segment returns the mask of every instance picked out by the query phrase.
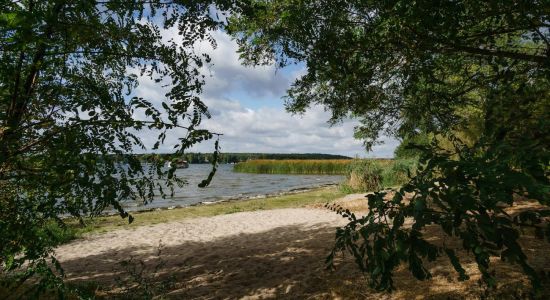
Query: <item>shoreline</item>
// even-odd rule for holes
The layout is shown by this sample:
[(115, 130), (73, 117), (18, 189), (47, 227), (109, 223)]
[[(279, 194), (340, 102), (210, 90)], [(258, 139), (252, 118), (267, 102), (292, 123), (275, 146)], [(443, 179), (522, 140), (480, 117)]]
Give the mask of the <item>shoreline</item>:
[[(202, 201), (186, 205), (182, 204), (160, 207), (153, 207), (147, 208), (148, 205), (131, 207), (124, 207), (125, 211), (129, 213), (141, 213), (171, 210), (214, 205), (224, 203), (240, 202), (250, 200), (256, 200), (273, 198), (304, 193), (311, 192), (331, 187), (337, 187), (340, 183), (328, 183), (307, 187), (300, 187), (274, 193), (245, 196), (234, 196), (229, 198), (212, 201)], [(118, 216), (119, 214), (116, 210), (102, 212), (99, 216), (101, 217)]]
[[(457, 251), (470, 279), (459, 280), (451, 263), (444, 257), (425, 265), (434, 277), (423, 281), (416, 280), (407, 268), (399, 268), (395, 273), (396, 290), (391, 294), (370, 289), (351, 255), (336, 255), (337, 268), (327, 272), (325, 261), (334, 246), (336, 228), (347, 225), (348, 220), (330, 210), (319, 209), (309, 204), (342, 200), (355, 213), (360, 207), (354, 201), (361, 199), (362, 209), (365, 209), (364, 194), (358, 194), (341, 199), (341, 193), (327, 196), (332, 189), (325, 188), (305, 194), (297, 202), (298, 194), (271, 199), (291, 198), (286, 204), (263, 210), (237, 211), (221, 211), (217, 214), (192, 214), (171, 218), (171, 213), (234, 206), (223, 203), (216, 205), (205, 205), (172, 211), (150, 212), (142, 216), (163, 215), (157, 222), (146, 221), (132, 226), (110, 226), (109, 230), (61, 245), (55, 249), (55, 253), (67, 276), (67, 280), (72, 286), (85, 288), (101, 299), (129, 296), (134, 296), (145, 288), (155, 288), (156, 296), (172, 299), (357, 299), (401, 299), (427, 298), (477, 299), (479, 295), (478, 282), (481, 276), (472, 256), (453, 240), (447, 240)], [(503, 284), (495, 291), (497, 296), (519, 291), (525, 296), (530, 289), (528, 278), (513, 265), (495, 260), (495, 270)], [(524, 240), (533, 251), (528, 254), (540, 270), (547, 270), (548, 262), (543, 241), (529, 238)], [(428, 231), (437, 241), (444, 242), (446, 237), (442, 231)], [(243, 202), (260, 202), (255, 199)], [(249, 204), (248, 208), (259, 208)]]
[(70, 217), (64, 218), (68, 221), (71, 232), (66, 241), (81, 237), (85, 234), (94, 233), (101, 233), (121, 229), (127, 229), (150, 225), (198, 218), (232, 214), (242, 212), (262, 211), (285, 208), (321, 207), (328, 203), (347, 195), (338, 189), (337, 184), (309, 188), (295, 189), (291, 191), (285, 191), (283, 195), (272, 194), (272, 195), (260, 198), (238, 199), (225, 199), (211, 203), (202, 203), (189, 206), (158, 208), (129, 212), (134, 218), (132, 223), (128, 223), (128, 218), (121, 218), (118, 213), (104, 214), (85, 219), (85, 226), (83, 226), (75, 219)]

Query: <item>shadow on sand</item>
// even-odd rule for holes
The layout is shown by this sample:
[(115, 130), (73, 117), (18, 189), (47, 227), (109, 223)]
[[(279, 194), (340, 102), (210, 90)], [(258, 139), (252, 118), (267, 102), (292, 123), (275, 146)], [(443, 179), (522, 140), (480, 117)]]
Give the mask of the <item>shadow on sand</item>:
[[(145, 271), (141, 276), (144, 280), (154, 282), (167, 281), (171, 283), (165, 296), (182, 299), (197, 298), (223, 298), (232, 299), (246, 297), (261, 298), (265, 297), (282, 298), (294, 298), (298, 295), (302, 298), (332, 298), (336, 295), (330, 293), (330, 286), (350, 285), (352, 279), (361, 276), (353, 265), (347, 262), (335, 271), (325, 271), (324, 259), (330, 250), (335, 231), (334, 227), (319, 225), (313, 227), (293, 226), (280, 227), (261, 233), (233, 235), (207, 242), (194, 242), (188, 241), (175, 246), (161, 246), (157, 249), (133, 247), (115, 250), (72, 260), (63, 261), (62, 265), (69, 279), (74, 283), (88, 281), (96, 282), (104, 292), (117, 290), (122, 280), (128, 284), (133, 273)], [(121, 264), (122, 260), (128, 262), (131, 257), (132, 263)]]
[[(238, 299), (243, 298), (260, 299), (265, 298), (288, 299), (408, 299), (421, 297), (421, 299), (477, 299), (484, 292), (476, 285), (479, 277), (472, 259), (465, 257), (462, 261), (471, 276), (470, 281), (460, 282), (451, 267), (444, 258), (428, 265), (433, 275), (433, 279), (422, 282), (414, 280), (405, 267), (398, 269), (394, 277), (398, 290), (391, 294), (377, 292), (368, 288), (363, 275), (359, 273), (350, 256), (340, 258), (337, 271), (325, 271), (324, 260), (333, 244), (334, 227), (326, 224), (319, 224), (314, 226), (286, 226), (259, 233), (233, 235), (206, 242), (186, 242), (173, 246), (160, 246), (160, 256), (157, 249), (132, 247), (110, 251), (73, 260), (64, 261), (63, 265), (70, 281), (77, 285), (92, 281), (96, 283), (97, 295), (107, 298), (119, 297), (140, 298), (138, 291), (144, 292), (143, 288), (151, 288), (159, 282), (169, 283), (151, 293), (174, 299)], [(505, 299), (521, 298), (528, 282), (514, 266), (496, 262), (496, 271), (504, 280), (499, 293)], [(528, 244), (527, 248), (536, 259), (533, 263), (548, 266), (548, 256), (543, 254), (545, 248)], [(141, 279), (141, 286), (125, 294), (121, 289), (124, 284), (130, 286)], [(124, 265), (119, 262), (130, 260), (134, 263)], [(437, 232), (432, 232), (433, 236), (437, 240)], [(513, 293), (505, 292), (511, 288)], [(141, 270), (145, 271), (136, 277)]]

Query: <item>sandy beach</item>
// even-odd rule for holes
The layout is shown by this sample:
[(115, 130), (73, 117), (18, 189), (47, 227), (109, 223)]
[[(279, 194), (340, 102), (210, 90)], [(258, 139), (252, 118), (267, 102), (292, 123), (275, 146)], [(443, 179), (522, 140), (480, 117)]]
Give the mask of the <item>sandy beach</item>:
[(345, 224), (345, 219), (328, 210), (303, 208), (248, 212), (144, 226), (131, 230), (120, 230), (98, 235), (89, 236), (57, 248), (56, 254), (71, 281), (87, 280), (109, 285), (116, 289), (116, 278), (128, 275), (120, 263), (133, 257), (134, 262), (143, 261), (147, 270), (151, 271), (161, 263), (163, 267), (154, 275), (162, 278), (171, 276), (178, 282), (166, 296), (209, 299), (226, 298), (278, 298), (285, 296), (292, 298), (298, 288), (300, 295), (323, 296), (318, 289), (321, 283), (318, 278), (324, 276), (324, 258), (330, 249), (335, 227)]
[[(479, 274), (472, 259), (462, 260), (471, 277), (469, 281), (459, 282), (451, 266), (443, 259), (428, 265), (434, 276), (431, 280), (422, 282), (412, 279), (405, 266), (395, 273), (395, 280), (398, 290), (391, 294), (377, 292), (368, 288), (364, 277), (360, 273), (349, 255), (338, 259), (338, 268), (334, 271), (325, 270), (324, 260), (333, 245), (335, 228), (345, 224), (346, 220), (335, 213), (322, 207), (309, 207), (246, 212), (177, 221), (89, 235), (57, 248), (56, 253), (70, 281), (75, 284), (94, 283), (97, 295), (111, 298), (116, 295), (121, 298), (140, 298), (139, 293), (150, 292), (163, 298), (178, 299), (403, 299), (477, 298), (482, 290), (476, 286)], [(515, 286), (527, 284), (526, 279), (520, 276), (518, 270), (508, 265), (498, 265), (496, 271)], [(353, 207), (360, 197), (347, 196), (340, 201)]]

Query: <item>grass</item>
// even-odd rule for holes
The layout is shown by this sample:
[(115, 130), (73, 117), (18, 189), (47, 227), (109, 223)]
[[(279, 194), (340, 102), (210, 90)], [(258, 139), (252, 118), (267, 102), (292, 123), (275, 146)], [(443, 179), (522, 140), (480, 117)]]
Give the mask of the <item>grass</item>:
[(264, 160), (261, 159), (257, 160), (251, 160), (239, 163), (234, 166), (234, 171), (244, 173), (280, 174), (312, 174), (335, 175), (345, 175), (347, 171), (348, 167), (352, 160)]
[(77, 221), (71, 219), (67, 220), (69, 234), (65, 232), (64, 241), (70, 240), (69, 235), (73, 238), (77, 238), (86, 233), (97, 233), (106, 232), (118, 229), (126, 229), (185, 219), (201, 217), (209, 217), (218, 215), (249, 211), (266, 210), (284, 208), (290, 208), (303, 207), (317, 204), (330, 202), (345, 195), (342, 191), (335, 187), (324, 187), (305, 192), (261, 199), (239, 200), (224, 202), (208, 205), (201, 205), (169, 210), (162, 210), (132, 213), (135, 219), (132, 224), (128, 224), (127, 219), (122, 219), (118, 216), (103, 216), (92, 219), (86, 221), (86, 226), (82, 227)]
[(397, 160), (354, 160), (349, 166), (347, 172), (347, 182), (341, 185), (341, 190), (348, 193), (359, 192), (377, 191), (384, 188), (401, 186), (409, 181), (409, 173), (413, 175), (417, 167), (417, 161), (413, 159), (401, 159)]

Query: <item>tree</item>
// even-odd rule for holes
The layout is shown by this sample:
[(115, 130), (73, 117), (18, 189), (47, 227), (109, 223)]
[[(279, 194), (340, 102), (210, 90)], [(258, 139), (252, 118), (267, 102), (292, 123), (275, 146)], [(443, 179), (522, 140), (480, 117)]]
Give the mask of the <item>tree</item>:
[[(144, 130), (158, 134), (153, 150), (163, 143), (168, 133), (177, 129), (184, 131), (174, 149), (180, 155), (194, 143), (213, 138), (214, 134), (200, 128), (201, 118), (209, 116), (206, 105), (198, 98), (204, 82), (199, 70), (210, 58), (194, 51), (193, 44), (199, 40), (208, 40), (215, 45), (208, 32), (219, 27), (224, 17), (217, 15), (230, 10), (229, 4), (222, 1), (179, 1), (69, 1), (61, 0), (39, 1), (15, 1), (1, 0), (0, 5), (0, 262), (5, 272), (25, 268), (19, 276), (19, 283), (37, 273), (43, 276), (37, 289), (48, 287), (62, 288), (62, 271), (52, 254), (52, 248), (60, 242), (57, 231), (65, 229), (63, 217), (72, 216), (82, 221), (85, 216), (95, 216), (111, 206), (131, 222), (133, 218), (121, 207), (125, 199), (139, 199), (145, 203), (151, 201), (156, 191), (163, 196), (184, 182), (174, 175), (174, 169), (163, 169), (164, 160), (154, 156), (147, 165), (142, 165), (132, 152), (147, 147), (138, 132)], [(170, 87), (163, 99), (145, 99), (136, 95), (135, 90), (143, 78)], [(162, 30), (175, 31), (180, 41), (163, 39)], [(156, 178), (169, 178), (163, 185)]]
[[(387, 201), (385, 191), (368, 196), (369, 213), (361, 219), (349, 212), (340, 211), (351, 223), (337, 231), (336, 245), (328, 261), (339, 251), (350, 251), (361, 269), (368, 274), (375, 288), (393, 290), (392, 271), (403, 262), (417, 279), (430, 278), (430, 273), (423, 263), (447, 255), (462, 280), (467, 278), (454, 249), (428, 241), (423, 234), (426, 228), (436, 226), (451, 237), (460, 239), (464, 249), (474, 256), (485, 281), (491, 285), (495, 282), (490, 270), (490, 257), (496, 257), (521, 266), (537, 288), (541, 282), (529, 263), (518, 241), (525, 228), (533, 228), (538, 237), (550, 239), (550, 228), (544, 221), (549, 214), (550, 176), (549, 166), (550, 72), (550, 22), (548, 2), (528, 0), (472, 1), (390, 1), (324, 0), (318, 1), (285, 0), (281, 1), (250, 1), (249, 6), (231, 21), (231, 31), (240, 42), (242, 58), (249, 64), (277, 63), (280, 67), (292, 63), (304, 63), (306, 74), (295, 81), (287, 96), (287, 108), (292, 112), (303, 112), (313, 103), (324, 105), (331, 111), (333, 123), (350, 114), (362, 122), (356, 129), (356, 136), (364, 139), (368, 150), (382, 134), (411, 139), (419, 134), (433, 137), (430, 143), (414, 146), (422, 151), (421, 166), (416, 175)], [(545, 208), (540, 210), (525, 210), (513, 216), (506, 210), (524, 197), (536, 200)], [(406, 218), (412, 218), (413, 226), (403, 226)], [(413, 193), (412, 199), (405, 199), (405, 192)]]

